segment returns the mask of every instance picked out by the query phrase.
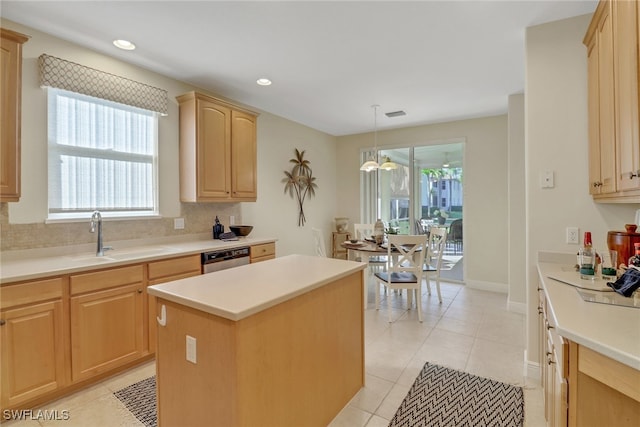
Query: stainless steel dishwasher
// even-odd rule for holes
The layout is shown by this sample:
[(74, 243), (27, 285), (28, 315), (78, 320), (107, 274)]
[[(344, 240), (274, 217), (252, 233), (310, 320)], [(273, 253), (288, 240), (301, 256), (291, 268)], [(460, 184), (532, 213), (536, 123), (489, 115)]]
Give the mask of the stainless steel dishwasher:
[(201, 254), (202, 272), (204, 274), (244, 265), (249, 264), (250, 262), (250, 247), (242, 247), (240, 248), (226, 249), (207, 252)]

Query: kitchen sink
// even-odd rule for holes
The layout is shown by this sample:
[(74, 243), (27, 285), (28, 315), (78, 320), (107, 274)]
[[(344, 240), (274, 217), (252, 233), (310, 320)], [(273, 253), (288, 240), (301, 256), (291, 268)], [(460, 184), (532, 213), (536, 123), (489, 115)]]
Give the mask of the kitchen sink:
[(112, 261), (114, 260), (107, 257), (97, 257), (94, 252), (94, 254), (87, 254), (73, 255), (69, 257), (70, 260), (74, 262), (82, 263), (101, 262), (107, 262)]
[(143, 247), (141, 248), (134, 248), (116, 249), (105, 251), (105, 255), (101, 257), (96, 256), (95, 253), (91, 254), (82, 253), (84, 254), (73, 255), (69, 257), (72, 261), (80, 263), (98, 263), (118, 261), (132, 259), (138, 259), (156, 256), (176, 251), (172, 248), (168, 247)]
[(106, 253), (105, 258), (110, 258), (113, 260), (121, 260), (143, 258), (169, 253), (175, 251), (173, 248), (167, 247), (148, 247), (146, 248), (116, 249), (110, 250)]

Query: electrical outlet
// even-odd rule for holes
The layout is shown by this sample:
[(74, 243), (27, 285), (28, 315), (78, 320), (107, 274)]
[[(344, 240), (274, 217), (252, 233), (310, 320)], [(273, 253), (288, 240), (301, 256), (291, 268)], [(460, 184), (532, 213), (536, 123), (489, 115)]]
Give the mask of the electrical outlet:
[(186, 360), (195, 364), (197, 363), (197, 359), (196, 354), (197, 354), (196, 345), (196, 338), (192, 337), (193, 336), (186, 335)]
[(184, 218), (174, 218), (174, 229), (184, 229), (185, 227), (185, 222)]
[(579, 244), (579, 228), (577, 227), (567, 227), (566, 230), (566, 243), (571, 244)]

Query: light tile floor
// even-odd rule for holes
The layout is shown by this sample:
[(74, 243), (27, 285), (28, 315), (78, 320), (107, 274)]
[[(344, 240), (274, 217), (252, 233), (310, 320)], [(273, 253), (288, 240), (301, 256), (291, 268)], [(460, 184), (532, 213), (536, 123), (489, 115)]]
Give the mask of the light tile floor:
[[(434, 288), (432, 296), (423, 295), (423, 323), (418, 322), (416, 309), (405, 310), (406, 299), (395, 293), (381, 297), (381, 309), (375, 310), (373, 285), (369, 285), (368, 306), (365, 312), (365, 350), (366, 384), (332, 422), (329, 427), (370, 427), (387, 426), (416, 377), (427, 361), (489, 378), (524, 387), (525, 399), (525, 427), (545, 426), (540, 385), (536, 381), (524, 378), (524, 355), (525, 325), (524, 316), (507, 311), (506, 295), (470, 289), (460, 284), (442, 282), (443, 303), (439, 305)], [(113, 395), (114, 391), (153, 375), (155, 371), (155, 364), (150, 362), (40, 408), (52, 411), (68, 411), (70, 420), (48, 421), (42, 420), (14, 421), (2, 424), (6, 426), (32, 427), (43, 426), (142, 426)], [(387, 323), (386, 301), (391, 301), (394, 323)]]

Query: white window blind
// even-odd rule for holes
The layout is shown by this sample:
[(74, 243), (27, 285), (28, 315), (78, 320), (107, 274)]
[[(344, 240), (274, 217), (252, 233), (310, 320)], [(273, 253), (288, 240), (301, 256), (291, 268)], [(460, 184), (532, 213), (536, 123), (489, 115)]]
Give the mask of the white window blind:
[(49, 219), (80, 218), (97, 209), (107, 216), (124, 216), (157, 215), (157, 140), (158, 114), (153, 112), (63, 90), (48, 88), (49, 189)]

